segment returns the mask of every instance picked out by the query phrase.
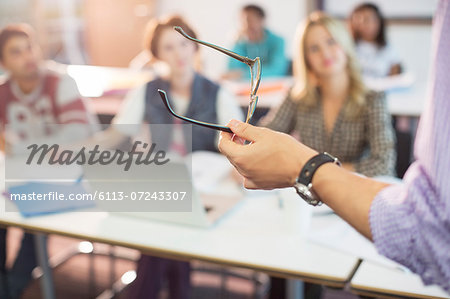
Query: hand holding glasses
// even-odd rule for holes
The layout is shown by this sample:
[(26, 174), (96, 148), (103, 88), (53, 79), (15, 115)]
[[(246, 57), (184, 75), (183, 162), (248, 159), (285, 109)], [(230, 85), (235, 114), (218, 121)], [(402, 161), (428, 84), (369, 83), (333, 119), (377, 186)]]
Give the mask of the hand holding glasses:
[[(190, 40), (206, 46), (210, 47), (223, 53), (246, 64), (250, 67), (251, 79), (251, 85), (250, 102), (248, 108), (246, 119), (246, 124), (250, 121), (255, 111), (258, 99), (258, 97), (256, 94), (259, 87), (261, 76), (261, 69), (260, 58), (251, 59), (237, 54), (224, 48), (191, 37), (185, 33), (181, 27), (175, 25), (174, 29), (186, 38)], [(176, 114), (170, 105), (169, 100), (167, 94), (164, 90), (158, 89), (158, 91), (166, 107), (171, 114), (176, 117), (185, 121), (202, 126), (218, 130), (227, 132), (232, 133), (231, 129), (228, 127), (196, 120), (189, 118)]]

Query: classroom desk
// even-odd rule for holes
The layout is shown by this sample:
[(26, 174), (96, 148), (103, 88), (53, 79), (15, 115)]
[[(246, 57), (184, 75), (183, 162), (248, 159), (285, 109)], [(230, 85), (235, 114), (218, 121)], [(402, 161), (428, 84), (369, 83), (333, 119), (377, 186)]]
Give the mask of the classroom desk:
[(379, 297), (392, 297), (396, 298), (400, 297), (415, 298), (450, 298), (450, 294), (447, 293), (439, 287), (434, 285), (430, 286), (424, 286), (419, 276), (410, 272), (405, 272), (404, 270), (389, 268), (367, 261), (363, 261), (356, 272), (351, 281), (351, 290), (359, 295)]
[(71, 212), (24, 219), (16, 212), (4, 213), (4, 198), (1, 203), (0, 225), (20, 227), (30, 231), (46, 234), (55, 234), (137, 249), (153, 255), (182, 260), (196, 259), (224, 265), (248, 268), (282, 277), (298, 279), (334, 287), (344, 287), (351, 278), (359, 259), (351, 255), (309, 242), (287, 227), (285, 212), (278, 207), (278, 199), (272, 194), (255, 191), (221, 221), (209, 229), (199, 229), (186, 226), (178, 226), (122, 216), (116, 216), (101, 212)]
[[(155, 77), (154, 73), (150, 71), (137, 71), (126, 68), (79, 65), (68, 65), (67, 70), (68, 74), (74, 78), (79, 88), (81, 95), (85, 97), (92, 98), (92, 102), (94, 109), (98, 114), (107, 115), (113, 115), (117, 112), (126, 93), (131, 89), (145, 83)], [(386, 93), (389, 113), (396, 116), (419, 117), (423, 111), (426, 95), (426, 82), (411, 82), (409, 88), (405, 83), (403, 78), (391, 80), (395, 82), (382, 83), (390, 88)], [(261, 82), (258, 94), (259, 98), (258, 109), (269, 109), (280, 104), (283, 100), (293, 82), (293, 77), (283, 77), (281, 78), (263, 78)], [(249, 96), (250, 82), (248, 80), (239, 82), (229, 81), (225, 81), (221, 83), (234, 94), (242, 107), (247, 107), (249, 102)], [(374, 87), (379, 88), (380, 85), (378, 81)], [(401, 86), (396, 89), (396, 85)]]
[[(394, 116), (419, 117), (423, 111), (426, 97), (426, 83), (418, 82), (408, 87), (402, 87), (396, 88), (392, 87), (386, 91), (386, 99), (389, 113)], [(269, 109), (278, 106), (285, 98), (293, 82), (293, 78), (289, 77), (283, 78), (262, 80), (258, 92), (259, 99), (257, 109)], [(247, 92), (248, 86), (248, 82), (226, 82), (223, 84), (235, 94), (239, 102), (242, 107), (247, 107), (249, 102), (249, 97)]]
[[(228, 266), (242, 267), (265, 272), (272, 275), (311, 282), (339, 288), (345, 287), (351, 281), (351, 291), (361, 295), (389, 297), (403, 296), (425, 298), (450, 298), (437, 286), (424, 287), (418, 276), (398, 269), (392, 261), (384, 261), (381, 256), (377, 256), (373, 245), (357, 233), (339, 217), (322, 208), (313, 216), (306, 239), (300, 236), (301, 229), (293, 226), (300, 224), (297, 212), (285, 197), (281, 208), (277, 191), (252, 191), (234, 210), (215, 225), (207, 229), (201, 229), (185, 226), (180, 226), (109, 214), (91, 209), (91, 212), (74, 212), (27, 218), (23, 218), (16, 212), (4, 212), (4, 197), (0, 201), (0, 226), (14, 226), (42, 234), (55, 234), (136, 249), (153, 255), (182, 260), (202, 260)], [(303, 202), (295, 201), (296, 207), (302, 206)], [(364, 260), (359, 267), (360, 258)]]
[[(294, 81), (292, 77), (282, 77), (280, 78), (272, 78), (262, 79), (257, 93), (258, 97), (257, 109), (269, 109), (277, 106), (282, 103)], [(250, 82), (248, 79), (243, 81), (223, 81), (222, 84), (226, 88), (233, 94), (234, 94), (240, 106), (247, 107), (249, 103), (250, 87)]]
[(413, 118), (418, 118), (422, 113), (425, 107), (426, 97), (426, 83), (421, 83), (417, 82), (417, 84), (409, 88), (403, 88), (405, 89), (387, 91), (386, 95), (388, 107), (388, 111), (395, 116), (403, 116)]
[(308, 232), (308, 240), (330, 248), (357, 256), (363, 260), (350, 282), (351, 291), (362, 296), (381, 297), (438, 298), (450, 298), (448, 294), (439, 287), (435, 285), (429, 286), (424, 286), (419, 276), (413, 273), (401, 265), (378, 254), (375, 246), (346, 223), (335, 214), (326, 213), (326, 209), (321, 208), (324, 212), (318, 213), (312, 218), (311, 228)]
[(72, 77), (76, 82), (81, 95), (85, 97), (94, 98), (104, 96), (114, 96), (123, 97), (129, 90), (146, 82), (155, 77), (152, 71), (138, 71), (126, 68), (83, 65), (67, 65), (66, 68), (68, 75)]

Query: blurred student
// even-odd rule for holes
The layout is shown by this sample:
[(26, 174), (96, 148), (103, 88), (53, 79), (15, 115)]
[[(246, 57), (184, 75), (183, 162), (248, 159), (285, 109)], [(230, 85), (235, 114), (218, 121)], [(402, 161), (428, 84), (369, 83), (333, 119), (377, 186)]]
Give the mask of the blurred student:
[(281, 105), (272, 111), (263, 121), (264, 125), (274, 130), (286, 133), (298, 133), (301, 142), (320, 152), (326, 151), (339, 158), (345, 168), (371, 177), (385, 175), (393, 176), (395, 164), (394, 135), (389, 114), (387, 110), (384, 94), (367, 90), (364, 86), (358, 69), (351, 38), (343, 24), (320, 12), (310, 14), (303, 27), (299, 27), (296, 38), (297, 48), (294, 54), (294, 73), (295, 83), (290, 93)]
[[(241, 29), (237, 40), (232, 50), (241, 55), (251, 58), (260, 57), (262, 66), (262, 77), (286, 76), (288, 68), (288, 61), (285, 55), (285, 44), (283, 38), (277, 35), (265, 27), (265, 18), (266, 14), (262, 8), (256, 5), (245, 5), (241, 12)], [(230, 59), (228, 66), (229, 72), (223, 76), (226, 78), (233, 79), (245, 78), (250, 76), (248, 66), (234, 59)]]
[[(130, 92), (123, 106), (111, 125), (103, 134), (99, 135), (96, 142), (111, 147), (119, 143), (127, 137), (132, 137), (139, 132), (124, 125), (150, 123), (151, 138), (162, 133), (152, 129), (152, 124), (173, 124), (165, 133), (166, 136), (171, 136), (169, 142), (163, 150), (174, 151), (182, 155), (192, 151), (204, 150), (209, 151), (217, 151), (217, 144), (218, 132), (198, 126), (192, 126), (192, 148), (186, 147), (186, 135), (181, 126), (177, 126), (181, 121), (169, 114), (160, 97), (157, 90), (162, 89), (167, 92), (176, 113), (195, 119), (213, 123), (226, 124), (233, 116), (242, 119), (242, 112), (235, 99), (221, 87), (197, 72), (195, 68), (198, 51), (198, 45), (186, 39), (172, 28), (179, 25), (189, 35), (193, 37), (197, 36), (194, 30), (179, 16), (172, 16), (167, 18), (153, 21), (146, 34), (147, 50), (157, 62), (163, 62), (168, 67), (169, 72)], [(128, 298), (157, 298), (165, 280), (168, 280), (169, 298), (189, 298), (190, 292), (190, 263), (145, 255), (141, 255), (137, 269), (137, 279), (129, 286)]]
[(350, 26), (356, 45), (356, 52), (362, 68), (363, 75), (369, 77), (381, 77), (400, 74), (402, 70), (400, 59), (390, 44), (387, 42), (385, 30), (385, 21), (379, 9), (376, 5), (369, 3), (363, 3), (356, 7), (351, 14), (349, 20)]
[[(0, 124), (4, 138), (3, 150), (7, 156), (19, 155), (25, 152), (26, 145), (38, 140), (65, 140), (69, 142), (75, 138), (84, 139), (92, 133), (91, 126), (80, 126), (75, 130), (68, 127), (55, 127), (54, 124), (94, 124), (95, 120), (89, 112), (77, 88), (75, 81), (66, 74), (49, 69), (43, 62), (40, 49), (36, 41), (33, 29), (28, 24), (16, 24), (7, 26), (0, 31), (0, 60), (1, 66), (8, 74), (5, 82), (0, 85)], [(5, 268), (6, 250), (6, 229), (0, 229), (0, 264), (2, 278), (0, 282), (0, 298), (18, 298), (23, 290), (31, 279), (31, 272), (36, 266), (35, 251), (33, 235), (25, 233), (16, 259), (12, 267), (9, 271)]]

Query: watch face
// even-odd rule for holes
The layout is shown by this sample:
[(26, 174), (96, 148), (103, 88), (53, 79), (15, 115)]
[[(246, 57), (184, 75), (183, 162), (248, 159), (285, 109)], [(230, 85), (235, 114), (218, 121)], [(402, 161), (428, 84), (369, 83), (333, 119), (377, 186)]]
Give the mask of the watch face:
[(300, 183), (297, 183), (295, 186), (296, 190), (300, 197), (302, 197), (305, 201), (309, 202), (312, 198), (313, 195), (312, 194), (308, 187)]
[(309, 204), (313, 205), (315, 206), (320, 204), (321, 203), (320, 200), (317, 199), (317, 197), (311, 189), (311, 185), (307, 186), (297, 182), (294, 186), (296, 190), (298, 195)]

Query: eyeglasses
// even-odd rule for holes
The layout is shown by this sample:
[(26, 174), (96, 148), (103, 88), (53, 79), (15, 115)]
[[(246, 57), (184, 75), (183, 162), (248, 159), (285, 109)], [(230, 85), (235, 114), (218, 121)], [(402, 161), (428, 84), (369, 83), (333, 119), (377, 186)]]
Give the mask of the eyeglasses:
[[(246, 64), (250, 67), (251, 79), (251, 84), (250, 101), (247, 112), (246, 123), (250, 121), (255, 111), (258, 100), (257, 91), (258, 90), (261, 78), (261, 65), (259, 57), (252, 59), (245, 57), (226, 49), (207, 42), (196, 39), (186, 34), (181, 27), (175, 25), (174, 29), (186, 38), (197, 43), (204, 45), (219, 51), (225, 54)], [(196, 120), (176, 114), (170, 105), (167, 94), (164, 90), (158, 89), (158, 91), (167, 109), (173, 116), (188, 122), (205, 127), (226, 132), (232, 133), (231, 129), (228, 127)]]

